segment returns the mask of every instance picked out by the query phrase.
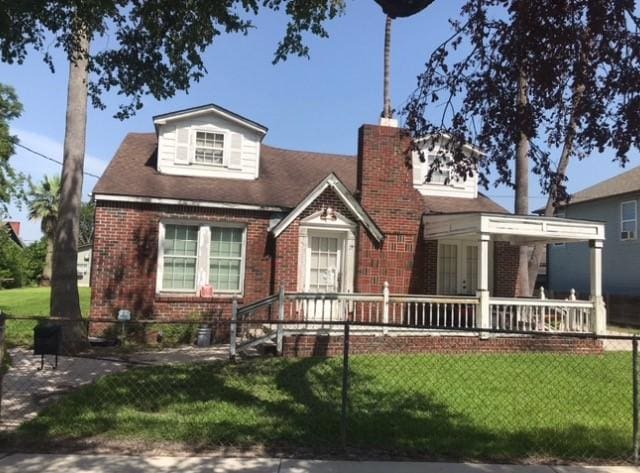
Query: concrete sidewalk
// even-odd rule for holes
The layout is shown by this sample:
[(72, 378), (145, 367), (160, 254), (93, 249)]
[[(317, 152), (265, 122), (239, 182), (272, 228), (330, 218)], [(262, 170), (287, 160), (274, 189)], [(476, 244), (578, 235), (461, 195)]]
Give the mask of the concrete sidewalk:
[(144, 472), (199, 473), (379, 473), (385, 472), (400, 473), (562, 473), (640, 473), (638, 467), (610, 466), (580, 466), (500, 465), (461, 463), (376, 462), (325, 461), (258, 458), (181, 457), (102, 455), (55, 455), (33, 454), (13, 454), (0, 459), (0, 473), (48, 473), (52, 472), (85, 473), (140, 473)]

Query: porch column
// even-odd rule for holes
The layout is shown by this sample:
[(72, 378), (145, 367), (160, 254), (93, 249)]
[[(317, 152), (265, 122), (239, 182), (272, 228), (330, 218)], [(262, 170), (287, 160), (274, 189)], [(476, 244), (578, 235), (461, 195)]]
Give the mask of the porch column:
[(592, 329), (597, 334), (606, 334), (606, 310), (604, 300), (602, 294), (602, 254), (603, 242), (599, 240), (589, 240), (590, 252), (590, 298), (594, 306), (592, 313)]
[[(478, 274), (477, 278), (478, 282), (477, 295), (479, 302), (477, 318), (477, 325), (481, 328), (490, 328), (490, 322), (489, 267), (489, 253), (490, 235), (486, 234), (481, 234), (479, 239), (478, 258)], [(488, 338), (488, 333), (481, 334), (481, 338)]]

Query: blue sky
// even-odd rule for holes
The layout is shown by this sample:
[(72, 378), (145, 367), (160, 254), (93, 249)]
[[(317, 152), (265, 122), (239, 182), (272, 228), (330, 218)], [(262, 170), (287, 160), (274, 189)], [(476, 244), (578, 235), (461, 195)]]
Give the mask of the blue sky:
[[(284, 30), (286, 19), (282, 14), (264, 13), (255, 20), (257, 28), (245, 36), (222, 36), (210, 47), (204, 58), (209, 74), (186, 94), (181, 93), (169, 100), (159, 102), (150, 97), (145, 100), (145, 107), (133, 118), (122, 122), (112, 117), (121, 98), (112, 94), (105, 99), (109, 107), (106, 111), (90, 109), (88, 119), (86, 171), (100, 175), (127, 132), (153, 130), (152, 115), (208, 103), (215, 103), (268, 126), (269, 131), (264, 143), (287, 148), (353, 154), (357, 151), (357, 128), (364, 123), (376, 123), (382, 108), (382, 61), (384, 17), (374, 0), (350, 0), (346, 15), (328, 24), (329, 39), (309, 38), (312, 59), (293, 58), (275, 66), (271, 64), (274, 50)], [(24, 106), (23, 116), (11, 124), (24, 145), (61, 160), (66, 100), (67, 66), (60, 54), (56, 55), (57, 72), (51, 74), (39, 55), (34, 52), (23, 66), (0, 64), (0, 80), (15, 87)], [(392, 97), (395, 108), (399, 109), (416, 86), (416, 77), (421, 71), (428, 53), (450, 34), (447, 19), (457, 14), (462, 0), (441, 0), (412, 18), (395, 20), (393, 27), (392, 60)], [(604, 154), (571, 165), (569, 190), (575, 191), (623, 171), (611, 161), (612, 155)], [(19, 149), (11, 161), (13, 166), (38, 180), (45, 174), (60, 173), (60, 167)], [(11, 207), (11, 218), (23, 221), (23, 238), (28, 241), (40, 238), (39, 223), (27, 221), (25, 211)], [(511, 191), (505, 187), (484, 191), (507, 208), (513, 208)], [(540, 195), (536, 178), (532, 175), (530, 205), (533, 210), (545, 202)], [(91, 192), (96, 180), (88, 175), (85, 179), (85, 198)], [(633, 155), (630, 166), (634, 165), (638, 155)], [(108, 39), (98, 39), (97, 47)]]

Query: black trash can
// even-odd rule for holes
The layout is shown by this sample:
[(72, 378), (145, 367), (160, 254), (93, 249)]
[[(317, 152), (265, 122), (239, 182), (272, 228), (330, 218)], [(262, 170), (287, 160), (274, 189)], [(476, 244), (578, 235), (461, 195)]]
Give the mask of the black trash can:
[(46, 325), (39, 325), (34, 328), (34, 355), (41, 355), (41, 365), (40, 369), (42, 369), (44, 365), (44, 355), (55, 355), (55, 363), (54, 368), (57, 368), (58, 360), (58, 356), (61, 350), (62, 342), (62, 325), (48, 324)]

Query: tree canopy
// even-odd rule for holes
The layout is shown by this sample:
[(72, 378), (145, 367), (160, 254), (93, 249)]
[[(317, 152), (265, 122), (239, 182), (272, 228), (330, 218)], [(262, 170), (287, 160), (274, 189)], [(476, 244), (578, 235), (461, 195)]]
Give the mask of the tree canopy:
[(226, 0), (222, 1), (200, 0), (181, 1), (167, 0), (36, 0), (28, 1), (0, 0), (0, 60), (9, 63), (22, 63), (32, 49), (39, 50), (53, 71), (54, 65), (49, 51), (51, 47), (62, 48), (70, 59), (75, 61), (82, 52), (78, 31), (83, 30), (90, 38), (105, 37), (105, 41), (89, 56), (88, 67), (91, 77), (89, 94), (94, 106), (105, 109), (102, 94), (113, 90), (129, 99), (121, 105), (116, 116), (122, 120), (141, 108), (144, 95), (151, 95), (157, 99), (164, 99), (172, 96), (178, 91), (188, 90), (191, 83), (200, 80), (207, 71), (202, 55), (216, 37), (224, 33), (247, 34), (253, 27), (252, 18), (262, 9), (284, 11), (289, 19), (282, 39), (275, 49), (274, 62), (284, 60), (290, 55), (307, 56), (310, 50), (304, 41), (304, 33), (327, 37), (324, 21), (341, 14), (345, 6), (345, 0)]
[[(453, 152), (455, 171), (464, 176), (478, 172), (481, 184), (505, 184), (514, 188), (513, 162), (519, 134), (525, 133), (531, 144), (528, 157), (544, 191), (550, 193), (554, 202), (567, 200), (565, 169), (558, 169), (553, 152), (564, 147), (569, 138), (571, 155), (583, 158), (596, 151), (614, 150), (614, 160), (626, 165), (629, 149), (640, 148), (640, 25), (635, 0), (543, 0), (532, 2), (521, 0), (468, 0), (463, 4), (460, 18), (451, 21), (453, 32), (429, 57), (416, 89), (404, 111), (410, 128), (416, 136), (445, 132), (452, 137), (449, 148), (443, 152)], [(518, 80), (524, 76), (527, 81), (527, 104), (517, 106)], [(473, 142), (487, 154), (464, 155), (462, 144)], [(438, 106), (442, 111), (440, 120), (427, 119), (427, 108)], [(444, 163), (437, 159), (432, 167), (439, 168)], [(492, 180), (491, 169), (497, 171)]]
[(17, 137), (11, 134), (9, 123), (10, 121), (19, 117), (22, 111), (22, 107), (13, 88), (0, 83), (0, 221), (3, 219), (7, 210), (7, 206), (13, 197), (21, 196), (21, 192), (23, 177), (12, 168), (9, 164), (9, 158), (14, 154)]

